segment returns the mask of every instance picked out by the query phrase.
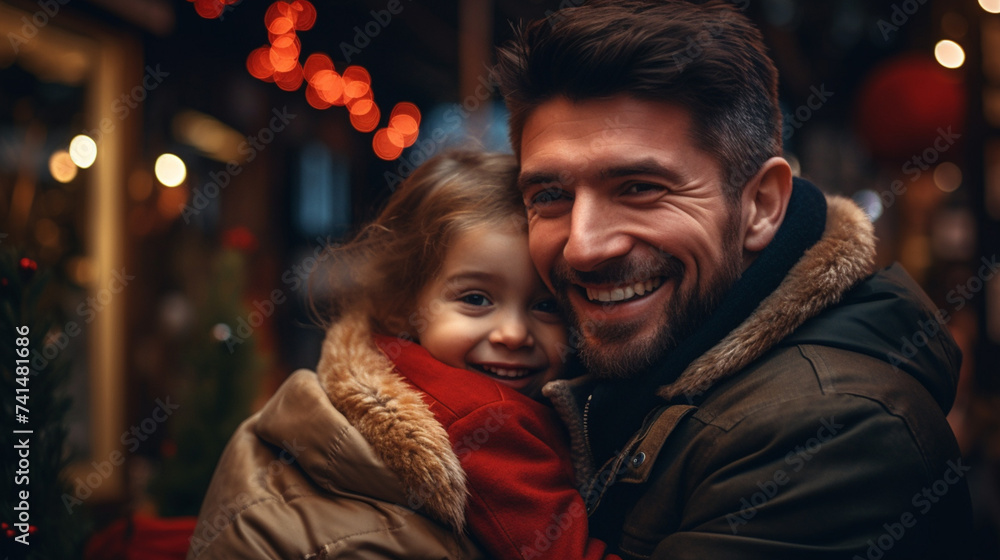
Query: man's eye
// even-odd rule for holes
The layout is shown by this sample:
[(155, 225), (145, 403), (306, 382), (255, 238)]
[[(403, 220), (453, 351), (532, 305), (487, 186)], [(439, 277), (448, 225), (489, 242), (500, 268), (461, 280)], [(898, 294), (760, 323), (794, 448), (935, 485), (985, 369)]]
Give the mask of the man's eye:
[(464, 303), (475, 306), (485, 306), (491, 303), (484, 295), (480, 294), (468, 294), (461, 297), (460, 300)]
[(562, 190), (551, 186), (540, 191), (530, 198), (530, 202), (533, 207), (537, 205), (544, 206), (562, 200), (566, 198), (566, 193)]
[(649, 183), (634, 183), (628, 186), (627, 192), (635, 194), (648, 192), (655, 191), (660, 191), (665, 188), (660, 185)]

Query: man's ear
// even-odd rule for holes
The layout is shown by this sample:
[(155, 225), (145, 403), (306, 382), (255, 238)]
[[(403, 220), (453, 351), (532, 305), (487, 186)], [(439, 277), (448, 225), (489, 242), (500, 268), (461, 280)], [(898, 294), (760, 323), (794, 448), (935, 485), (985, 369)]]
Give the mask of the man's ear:
[(780, 157), (772, 157), (765, 162), (757, 174), (748, 181), (742, 195), (742, 205), (744, 224), (744, 251), (758, 253), (768, 246), (773, 239), (784, 218), (792, 190), (792, 171), (787, 161)]

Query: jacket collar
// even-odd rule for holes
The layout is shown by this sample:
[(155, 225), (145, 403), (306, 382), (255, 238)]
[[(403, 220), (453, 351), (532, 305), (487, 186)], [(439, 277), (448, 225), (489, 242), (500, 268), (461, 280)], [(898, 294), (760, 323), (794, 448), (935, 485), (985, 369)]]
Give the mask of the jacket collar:
[(873, 225), (867, 215), (850, 200), (842, 197), (827, 197), (827, 224), (822, 236), (794, 265), (775, 291), (765, 298), (751, 315), (707, 352), (690, 364), (674, 382), (660, 388), (659, 395), (668, 400), (683, 396), (690, 402), (722, 381), (731, 377), (772, 348), (799, 326), (839, 300), (851, 287), (872, 274), (875, 260), (875, 241)]
[(367, 321), (356, 317), (345, 317), (328, 328), (317, 370), (320, 382), (331, 403), (363, 437), (388, 469), (398, 477), (404, 487), (409, 507), (420, 510), (460, 532), (464, 529), (467, 493), (465, 475), (445, 430), (435, 418), (419, 392), (395, 371), (393, 363), (375, 347)]

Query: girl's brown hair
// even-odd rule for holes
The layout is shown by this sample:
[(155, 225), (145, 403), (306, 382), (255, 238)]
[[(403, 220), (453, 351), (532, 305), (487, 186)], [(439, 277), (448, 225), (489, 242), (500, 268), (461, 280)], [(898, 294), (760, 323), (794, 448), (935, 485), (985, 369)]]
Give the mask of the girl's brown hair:
[(374, 221), (367, 225), (347, 244), (330, 249), (329, 297), (323, 297), (322, 310), (313, 304), (314, 313), (325, 324), (347, 315), (361, 314), (369, 318), (372, 332), (417, 339), (415, 309), (419, 293), (441, 268), (448, 249), (459, 233), (478, 226), (526, 228), (523, 204), (516, 186), (517, 168), (515, 159), (511, 155), (462, 150), (446, 152), (430, 159), (403, 181)]

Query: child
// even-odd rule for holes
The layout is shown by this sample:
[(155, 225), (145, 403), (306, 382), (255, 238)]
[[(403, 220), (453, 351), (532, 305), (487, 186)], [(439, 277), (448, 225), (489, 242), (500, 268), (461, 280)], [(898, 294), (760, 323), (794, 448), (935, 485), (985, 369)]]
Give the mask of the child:
[[(323, 448), (315, 476), (308, 460), (299, 464), (315, 484), (331, 493), (294, 517), (311, 526), (304, 532), (292, 522), (291, 533), (301, 532), (310, 543), (293, 554), (356, 555), (362, 557), (434, 557), (426, 545), (432, 540), (450, 558), (472, 554), (463, 533), (465, 527), (490, 558), (603, 558), (605, 544), (588, 537), (586, 509), (575, 487), (563, 432), (549, 408), (537, 401), (543, 385), (562, 373), (567, 334), (553, 300), (536, 273), (528, 255), (524, 209), (515, 185), (516, 169), (513, 157), (472, 152), (453, 152), (430, 159), (400, 186), (378, 218), (347, 245), (334, 250), (336, 270), (329, 300), (334, 321), (328, 328), (317, 373), (319, 383), (333, 407), (364, 440), (323, 445), (322, 437), (311, 433), (301, 436)], [(264, 410), (256, 428), (257, 436), (271, 442), (311, 427), (287, 421), (285, 429), (261, 430), (260, 425), (278, 424), (278, 399), (290, 415), (314, 418), (313, 412), (292, 411), (295, 402), (283, 386)], [(450, 543), (439, 532), (427, 537), (430, 523), (422, 515), (404, 515), (398, 503), (450, 526), (457, 541)], [(381, 460), (382, 465), (344, 465), (343, 455), (360, 447)], [(285, 497), (288, 483), (279, 477), (264, 484)], [(242, 523), (244, 531), (255, 538), (260, 524), (255, 519)], [(198, 525), (215, 510), (205, 501)], [(292, 383), (313, 383), (297, 373)], [(276, 530), (266, 538), (283, 538)], [(318, 537), (316, 531), (338, 535)]]

